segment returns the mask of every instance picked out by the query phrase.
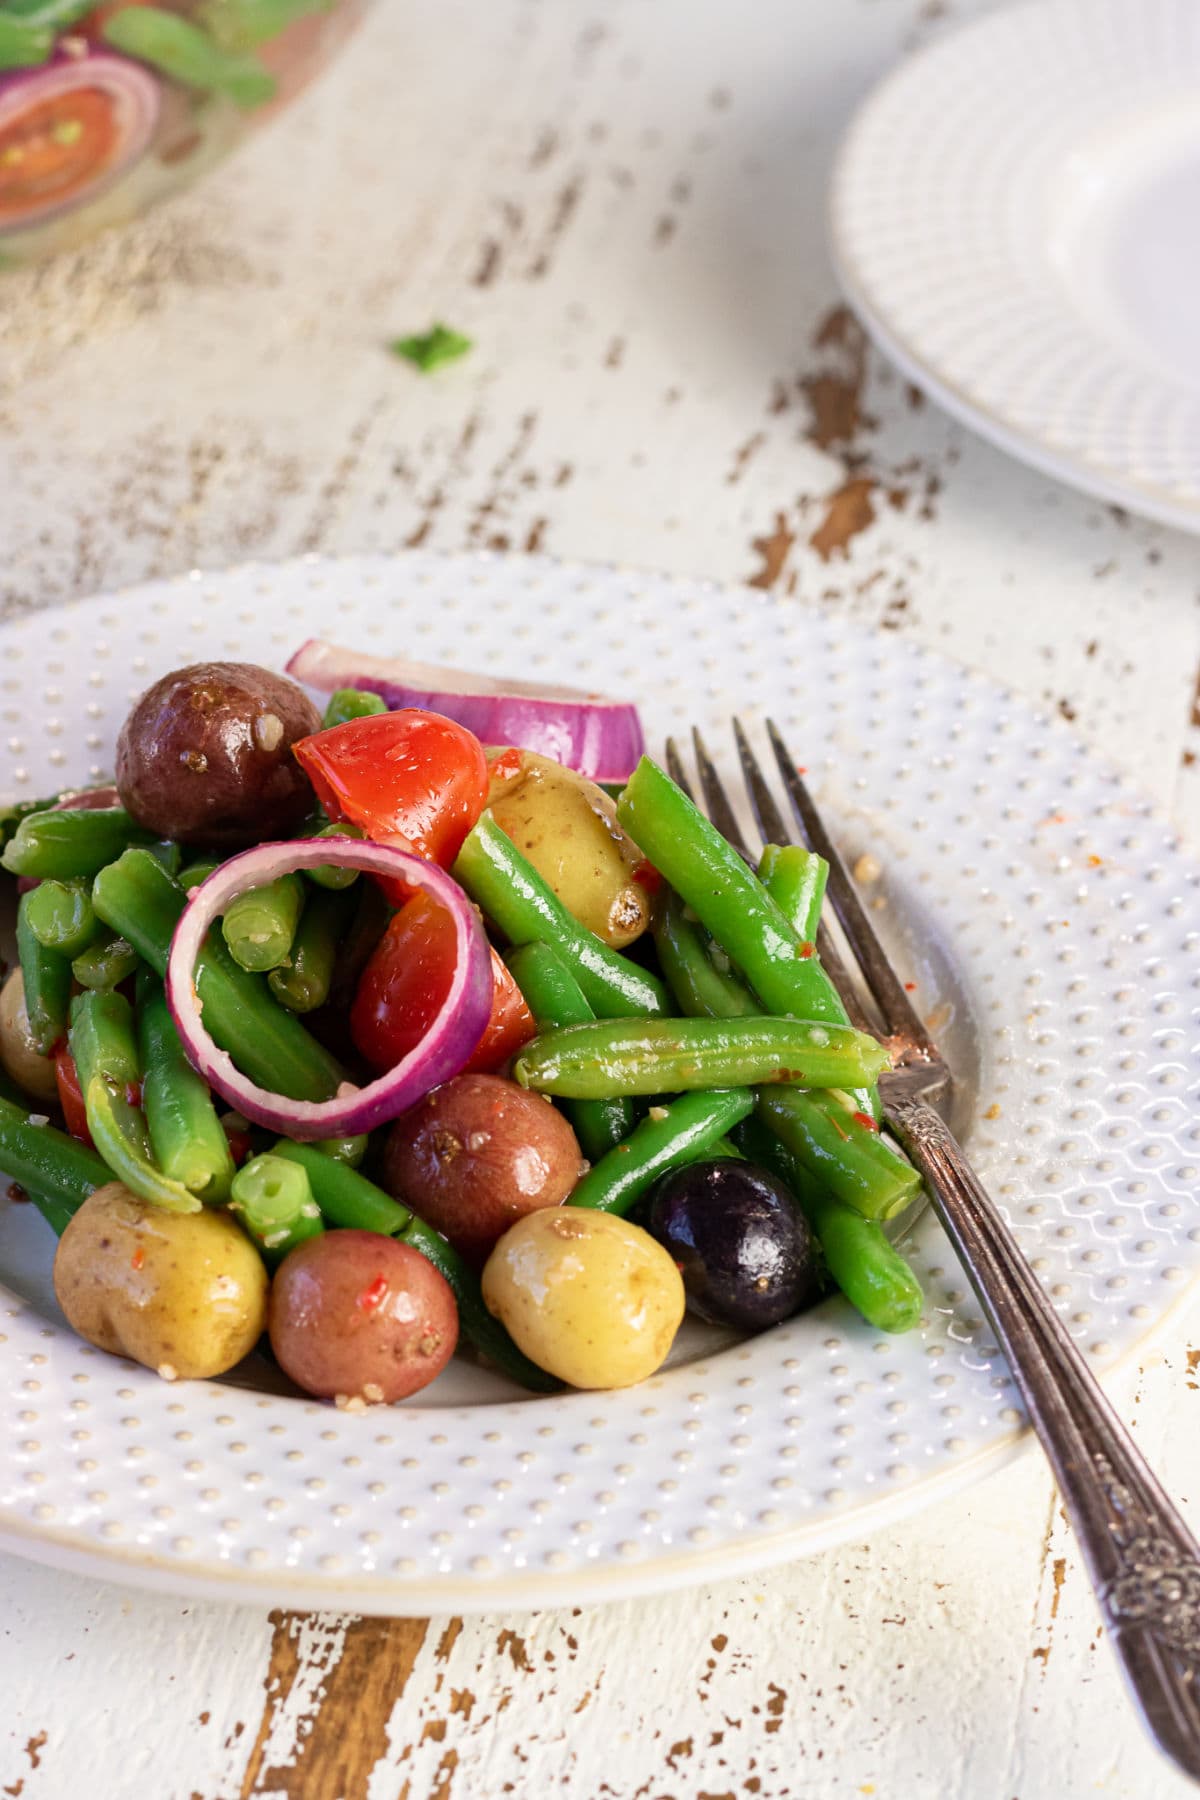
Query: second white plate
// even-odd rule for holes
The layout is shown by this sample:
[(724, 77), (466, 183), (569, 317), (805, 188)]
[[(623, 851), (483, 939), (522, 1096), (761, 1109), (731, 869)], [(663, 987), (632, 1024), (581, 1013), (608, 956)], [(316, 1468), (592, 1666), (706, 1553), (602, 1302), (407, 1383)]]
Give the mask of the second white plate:
[(1195, 330), (1195, 297), (1200, 284), (1200, 8), (1188, 0), (1029, 0), (949, 34), (896, 69), (866, 100), (849, 130), (835, 172), (831, 202), (832, 245), (842, 284), (871, 334), (907, 375), (956, 416), (1011, 454), (1090, 493), (1191, 531), (1200, 531), (1200, 337)]

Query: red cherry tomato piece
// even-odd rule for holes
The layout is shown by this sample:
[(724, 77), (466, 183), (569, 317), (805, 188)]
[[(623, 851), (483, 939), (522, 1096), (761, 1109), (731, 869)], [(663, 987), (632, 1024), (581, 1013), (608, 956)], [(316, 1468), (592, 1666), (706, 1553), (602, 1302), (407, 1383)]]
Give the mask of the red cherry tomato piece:
[(67, 1043), (62, 1043), (55, 1053), (54, 1062), (59, 1099), (68, 1133), (94, 1148), (87, 1121), (86, 1108), (74, 1059)]
[[(421, 1043), (444, 1001), (453, 978), (455, 963), (455, 930), (449, 914), (429, 896), (418, 893), (394, 916), (362, 973), (350, 1014), (351, 1035), (358, 1051), (373, 1068), (382, 1071), (393, 1067)], [(520, 991), (504, 963), (492, 950), (494, 989), (492, 1014), (481, 1041), (465, 1067), (468, 1072), (491, 1071), (503, 1064), (536, 1034), (536, 1026)]]
[(485, 807), (490, 776), (483, 748), (471, 731), (442, 715), (418, 709), (403, 710), (352, 720), (299, 741), (293, 749), (330, 817), (350, 820), (377, 841), (400, 841), (420, 855), (447, 868)]

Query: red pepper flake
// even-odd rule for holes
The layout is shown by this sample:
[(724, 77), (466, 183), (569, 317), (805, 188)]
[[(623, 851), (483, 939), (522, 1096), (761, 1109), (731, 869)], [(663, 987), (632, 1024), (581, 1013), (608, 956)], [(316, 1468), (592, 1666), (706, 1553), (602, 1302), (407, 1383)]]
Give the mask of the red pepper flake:
[(851, 1116), (855, 1123), (865, 1130), (875, 1131), (879, 1129), (875, 1120), (867, 1113), (860, 1111), (854, 1111)]
[(225, 1126), (225, 1133), (231, 1157), (235, 1165), (240, 1168), (250, 1155), (252, 1148), (252, 1142), (249, 1132)]
[(657, 893), (663, 885), (663, 878), (660, 873), (649, 860), (643, 859), (634, 867), (631, 879), (651, 894)]
[(807, 774), (808, 770), (806, 765), (796, 765), (796, 772), (799, 776), (803, 777)]
[(917, 985), (914, 981), (908, 981), (904, 983), (905, 991), (910, 993), (916, 991)]
[(143, 1248), (140, 1246), (135, 1249), (132, 1256), (130, 1265), (133, 1270), (138, 1271), (143, 1268), (145, 1260), (145, 1253)]
[(516, 747), (505, 750), (490, 763), (489, 772), (493, 779), (510, 780), (521, 774), (522, 764), (521, 753)]
[(140, 1108), (142, 1104), (142, 1085), (140, 1081), (131, 1081), (126, 1084), (125, 1091), (125, 1098), (128, 1105), (135, 1108)]
[(1099, 855), (1091, 854), (1087, 858), (1088, 867), (1097, 868), (1101, 866), (1103, 860)]
[(387, 1295), (389, 1286), (387, 1279), (380, 1273), (363, 1291), (358, 1298), (358, 1306), (366, 1312), (372, 1312), (377, 1309)]
[(7, 1197), (12, 1203), (28, 1203), (29, 1195), (19, 1183), (11, 1182), (6, 1189)]
[(799, 956), (801, 960), (806, 960), (812, 957), (815, 953), (815, 946), (813, 942), (804, 939), (801, 944), (799, 950)]

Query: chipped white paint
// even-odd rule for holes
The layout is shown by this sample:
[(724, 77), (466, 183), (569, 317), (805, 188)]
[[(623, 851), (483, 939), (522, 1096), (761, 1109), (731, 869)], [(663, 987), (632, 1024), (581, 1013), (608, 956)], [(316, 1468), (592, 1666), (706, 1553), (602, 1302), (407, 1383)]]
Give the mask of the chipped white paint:
[[(815, 342), (835, 300), (821, 239), (821, 194), (835, 133), (856, 98), (903, 46), (940, 27), (938, 0), (611, 1), (595, 11), (572, 0), (384, 0), (329, 81), (202, 191), (80, 259), (0, 286), (0, 593), (22, 608), (202, 562), (421, 542), (447, 549), (497, 542), (772, 584), (782, 607), (795, 590), (853, 621), (887, 623), (988, 669), (1071, 716), (1200, 836), (1193, 688), (1200, 646), (1195, 544), (1085, 501), (1012, 465), (923, 406), (835, 319)], [(997, 1800), (1181, 1800), (1187, 1790), (1148, 1751), (1123, 1701), (1045, 1473), (1033, 1456), (984, 1486), (876, 1539), (761, 1578), (590, 1613), (410, 1626), (382, 1638), (343, 1618), (275, 1627), (261, 1614), (138, 1596), (8, 1561), (0, 1565), (0, 1790), (25, 1800), (94, 1795), (234, 1800), (242, 1793), (334, 1798), (608, 1795)], [(1118, 1391), (1142, 1441), (1186, 1502), (1200, 1478), (1184, 1325)], [(475, 355), (426, 383), (382, 353), (380, 341), (436, 315), (476, 335)], [(373, 1669), (400, 1695), (366, 1703)]]

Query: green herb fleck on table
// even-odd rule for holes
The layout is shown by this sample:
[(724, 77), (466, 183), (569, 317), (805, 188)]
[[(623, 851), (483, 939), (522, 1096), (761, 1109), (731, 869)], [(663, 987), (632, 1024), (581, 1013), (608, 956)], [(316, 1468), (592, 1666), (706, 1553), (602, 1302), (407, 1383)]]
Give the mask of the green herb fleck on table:
[(473, 348), (473, 340), (439, 322), (434, 324), (428, 332), (396, 339), (389, 344), (392, 354), (409, 361), (422, 373), (429, 373), (440, 366), (464, 356)]

